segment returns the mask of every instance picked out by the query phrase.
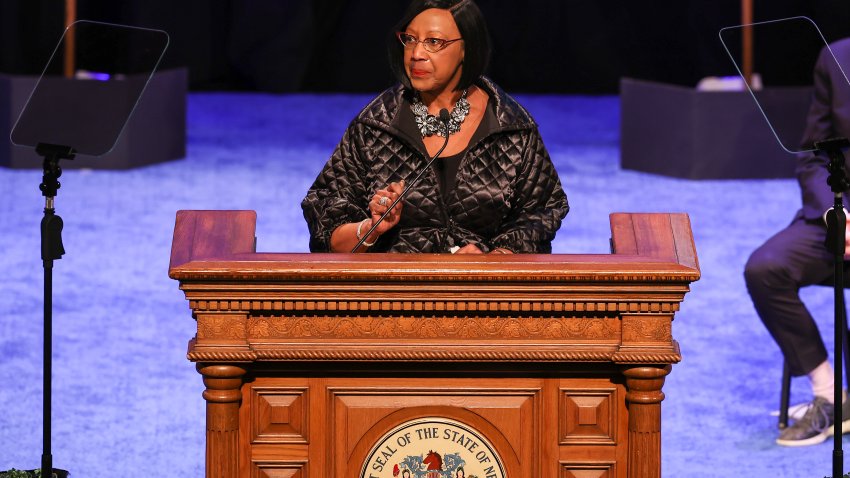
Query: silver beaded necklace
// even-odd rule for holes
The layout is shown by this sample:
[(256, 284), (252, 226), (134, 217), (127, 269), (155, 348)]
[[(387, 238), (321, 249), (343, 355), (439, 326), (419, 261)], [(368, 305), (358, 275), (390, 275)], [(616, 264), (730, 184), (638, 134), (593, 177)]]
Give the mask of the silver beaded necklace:
[[(445, 137), (446, 135), (445, 128), (437, 116), (429, 114), (427, 107), (421, 101), (418, 92), (414, 97), (411, 107), (414, 114), (417, 125), (423, 137), (428, 137), (436, 134)], [(470, 105), (467, 99), (467, 94), (468, 90), (464, 90), (461, 96), (452, 109), (448, 123), (448, 135), (456, 133), (460, 130), (461, 125), (470, 111)]]

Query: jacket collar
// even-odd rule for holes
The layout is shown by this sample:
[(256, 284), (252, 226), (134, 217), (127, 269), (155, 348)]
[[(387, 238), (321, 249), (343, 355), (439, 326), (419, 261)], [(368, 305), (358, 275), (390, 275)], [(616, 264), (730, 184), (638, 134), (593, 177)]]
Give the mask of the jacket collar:
[[(398, 127), (398, 116), (401, 108), (406, 107), (410, 102), (412, 91), (405, 88), (400, 83), (381, 93), (357, 115), (356, 121), (385, 130), (397, 136), (406, 136)], [(519, 130), (535, 128), (536, 124), (527, 111), (490, 79), (482, 76), (475, 84), (487, 92), (494, 107), (496, 121), (489, 125), (489, 130), (486, 135), (503, 131)]]

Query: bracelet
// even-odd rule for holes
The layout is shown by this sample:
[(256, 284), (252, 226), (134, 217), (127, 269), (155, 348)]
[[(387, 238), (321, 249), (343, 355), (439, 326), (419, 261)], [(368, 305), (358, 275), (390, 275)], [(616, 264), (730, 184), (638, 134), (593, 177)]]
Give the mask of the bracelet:
[(491, 252), (503, 254), (512, 254), (513, 252), (508, 250), (508, 249), (500, 247), (494, 248)]
[[(364, 223), (370, 219), (367, 218), (358, 223), (358, 225), (356, 231), (356, 236), (359, 242), (363, 239), (361, 235), (362, 234), (361, 230)], [(375, 242), (370, 243), (365, 241), (363, 241), (363, 245), (367, 247), (371, 247), (375, 245)]]

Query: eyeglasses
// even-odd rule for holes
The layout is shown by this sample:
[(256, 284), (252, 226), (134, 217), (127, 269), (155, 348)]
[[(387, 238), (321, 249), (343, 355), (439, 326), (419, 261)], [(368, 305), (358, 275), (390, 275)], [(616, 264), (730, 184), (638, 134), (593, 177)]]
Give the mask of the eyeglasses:
[(425, 50), (431, 53), (436, 53), (442, 50), (452, 43), (463, 40), (460, 38), (452, 40), (447, 40), (436, 38), (426, 38), (422, 40), (418, 40), (415, 36), (402, 32), (397, 32), (396, 35), (399, 40), (405, 48), (413, 49), (418, 43), (422, 43)]

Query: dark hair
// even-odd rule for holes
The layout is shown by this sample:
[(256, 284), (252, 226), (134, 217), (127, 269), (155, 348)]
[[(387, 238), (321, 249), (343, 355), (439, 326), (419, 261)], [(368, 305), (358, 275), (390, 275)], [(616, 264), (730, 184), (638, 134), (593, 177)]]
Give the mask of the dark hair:
[(464, 59), (462, 72), (457, 89), (462, 90), (471, 86), (477, 79), (483, 75), (488, 65), (491, 53), (491, 41), (483, 15), (473, 0), (413, 0), (400, 21), (393, 27), (387, 40), (387, 45), (390, 67), (393, 74), (406, 88), (413, 88), (405, 71), (403, 47), (396, 37), (396, 32), (405, 30), (412, 20), (423, 11), (433, 8), (449, 10), (457, 24), (460, 34), (463, 39)]

